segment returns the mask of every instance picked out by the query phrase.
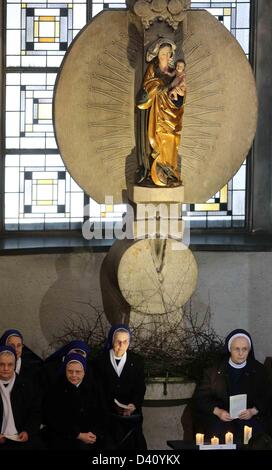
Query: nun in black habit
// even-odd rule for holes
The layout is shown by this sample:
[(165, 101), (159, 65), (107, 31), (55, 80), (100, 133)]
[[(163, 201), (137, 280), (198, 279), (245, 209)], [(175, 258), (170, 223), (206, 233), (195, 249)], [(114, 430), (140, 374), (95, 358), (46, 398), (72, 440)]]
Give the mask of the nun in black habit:
[(123, 324), (118, 324), (111, 327), (105, 347), (105, 351), (96, 358), (93, 363), (95, 378), (99, 388), (103, 402), (103, 411), (107, 426), (107, 448), (111, 449), (138, 450), (146, 450), (146, 442), (142, 430), (142, 406), (146, 388), (144, 374), (144, 368), (142, 360), (138, 355), (128, 351), (131, 335), (129, 328)]
[[(252, 339), (248, 332), (242, 329), (237, 329), (228, 334), (225, 341), (224, 352), (224, 356), (219, 364), (204, 371), (203, 378), (201, 382), (196, 388), (193, 398), (193, 402), (195, 413), (195, 431), (204, 433), (207, 440), (214, 435), (220, 438), (220, 442), (224, 442), (224, 437), (226, 432), (232, 432), (234, 435), (234, 443), (243, 443), (243, 429), (245, 425), (251, 427), (253, 435), (261, 432), (265, 432), (267, 423), (266, 419), (269, 402), (270, 390), (270, 386), (265, 367), (255, 359)], [(230, 396), (233, 396), (245, 393), (247, 402), (246, 409), (240, 412), (238, 418), (233, 419), (229, 412), (230, 400)]]
[(19, 330), (15, 329), (7, 329), (0, 338), (0, 345), (7, 345), (13, 347), (16, 353), (16, 368), (15, 372), (23, 379), (25, 378), (31, 381), (40, 388), (41, 386), (43, 366), (43, 360), (31, 350), (24, 344), (24, 339), (22, 334)]
[(16, 364), (16, 351), (10, 346), (2, 345), (0, 348), (0, 452), (6, 450), (30, 450), (42, 448), (41, 441), (39, 435), (41, 420), (41, 405), (40, 398), (33, 383), (15, 372)]
[(63, 363), (62, 372), (51, 386), (45, 398), (44, 411), (44, 416), (45, 424), (44, 435), (50, 448), (56, 450), (97, 450), (101, 444), (103, 436), (103, 422), (101, 418), (101, 408), (94, 382), (90, 378), (90, 376), (86, 377), (86, 359), (81, 355), (77, 353), (69, 353), (65, 358)]
[(89, 357), (90, 353), (90, 349), (88, 345), (84, 341), (80, 340), (72, 340), (57, 350), (44, 360), (44, 364), (43, 379), (44, 383), (44, 387), (46, 390), (52, 386), (57, 380), (60, 375), (63, 371), (63, 364), (66, 356), (71, 353), (77, 353), (81, 355), (86, 359), (87, 367), (87, 374), (89, 374), (90, 366)]

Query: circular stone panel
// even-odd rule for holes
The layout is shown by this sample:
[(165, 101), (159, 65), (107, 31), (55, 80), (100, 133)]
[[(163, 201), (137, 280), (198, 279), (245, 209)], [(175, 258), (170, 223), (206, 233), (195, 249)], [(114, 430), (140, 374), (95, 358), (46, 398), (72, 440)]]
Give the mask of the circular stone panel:
[(118, 270), (118, 283), (123, 296), (130, 305), (132, 310), (147, 314), (162, 314), (174, 312), (188, 301), (196, 288), (197, 278), (197, 265), (194, 257), (190, 249), (182, 243), (171, 240), (148, 240), (144, 239), (136, 242), (125, 252), (121, 259)]

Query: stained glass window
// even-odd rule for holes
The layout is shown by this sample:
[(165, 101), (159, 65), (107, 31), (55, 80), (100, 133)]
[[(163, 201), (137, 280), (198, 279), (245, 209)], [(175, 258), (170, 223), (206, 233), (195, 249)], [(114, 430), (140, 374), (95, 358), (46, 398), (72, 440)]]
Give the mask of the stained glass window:
[(236, 0), (232, 1), (228, 0), (213, 0), (200, 2), (195, 0), (191, 0), (191, 8), (205, 9), (215, 16), (237, 39), (246, 54), (249, 54), (249, 35), (250, 13), (250, 0)]
[(17, 0), (7, 0), (6, 5), (6, 124), (5, 193), (5, 226), (7, 230), (29, 230), (70, 229), (80, 227), (83, 220), (85, 194), (69, 175), (58, 152), (54, 134), (52, 118), (52, 105), (54, 86), (58, 69), (71, 41), (86, 23), (87, 17), (87, 4), (85, 0), (72, 0), (68, 2), (63, 0), (33, 0), (29, 2)]
[(53, 130), (52, 115), (52, 106), (53, 92), (56, 74), (48, 73), (10, 73), (8, 72), (6, 76), (6, 149), (30, 149), (57, 148)]
[(7, 37), (6, 64), (9, 68), (10, 66), (35, 67), (58, 67), (70, 43), (86, 22), (86, 1), (80, 0), (73, 0), (69, 2), (61, 0), (33, 0), (29, 2), (14, 0), (7, 0)]
[(199, 204), (192, 204), (187, 210), (187, 214), (184, 218), (190, 219), (191, 227), (204, 228), (215, 228), (244, 227), (245, 223), (245, 206), (246, 184), (246, 163), (245, 161), (234, 177), (217, 193), (209, 200), (205, 203)]
[[(245, 227), (246, 176), (246, 162), (244, 162), (233, 179), (212, 198), (204, 204), (192, 204), (187, 210), (187, 217), (183, 217), (189, 219), (192, 228), (220, 228)], [(201, 1), (191, 0), (191, 8), (205, 9), (215, 16), (237, 39), (247, 56), (249, 53), (250, 0), (238, 0), (234, 1), (224, 0), (214, 0), (199, 2)]]
[(44, 153), (45, 154), (38, 153), (8, 154), (6, 157), (6, 173), (5, 177), (6, 197), (6, 221), (7, 225), (15, 229), (14, 226), (17, 220), (17, 226), (22, 230), (27, 230), (34, 225), (37, 230), (54, 229), (60, 228), (65, 229), (74, 228), (82, 223), (83, 215), (84, 195), (82, 191), (65, 170), (60, 156), (56, 153)]
[[(125, 1), (112, 0), (109, 4), (102, 0), (87, 1), (83, 0), (34, 0), (27, 2), (20, 0), (6, 0), (6, 106), (5, 173), (5, 230), (31, 230), (70, 229), (80, 227), (84, 216), (84, 206), (89, 199), (74, 181), (66, 170), (57, 149), (52, 120), (52, 104), (54, 85), (59, 66), (71, 42), (87, 21), (87, 15), (94, 16), (105, 8), (125, 8)], [(221, 227), (243, 226), (245, 222), (246, 165), (244, 163), (234, 178), (217, 194), (205, 204), (191, 205), (187, 213), (193, 227)], [(249, 24), (250, 2), (245, 0), (225, 1), (227, 0), (202, 2), (191, 0), (192, 8), (204, 8), (217, 17), (236, 37), (247, 55), (249, 51)], [(110, 204), (101, 205), (90, 199), (90, 213), (92, 219), (112, 220), (120, 218), (125, 209), (124, 205), (114, 206)]]

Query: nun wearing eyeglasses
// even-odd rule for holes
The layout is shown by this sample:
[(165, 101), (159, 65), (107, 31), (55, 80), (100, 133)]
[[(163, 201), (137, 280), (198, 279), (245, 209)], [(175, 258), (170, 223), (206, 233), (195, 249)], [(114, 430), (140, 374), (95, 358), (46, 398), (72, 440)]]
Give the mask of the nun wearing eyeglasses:
[[(255, 359), (252, 339), (248, 332), (242, 329), (236, 329), (226, 336), (224, 351), (224, 357), (219, 364), (206, 370), (201, 383), (197, 387), (193, 399), (196, 413), (195, 422), (195, 432), (203, 432), (206, 440), (214, 435), (220, 438), (222, 443), (226, 432), (232, 432), (236, 443), (243, 443), (243, 429), (245, 425), (252, 427), (253, 434), (266, 431), (266, 419), (269, 402), (270, 386), (265, 367)], [(230, 398), (241, 394), (245, 395), (246, 403), (243, 409), (238, 411), (236, 418), (230, 409)]]
[(16, 373), (22, 377), (34, 382), (40, 386), (42, 377), (43, 364), (43, 360), (26, 346), (24, 343), (24, 339), (22, 334), (19, 330), (15, 329), (7, 329), (0, 338), (0, 345), (5, 345), (13, 347), (16, 353)]
[(71, 449), (86, 450), (93, 450), (98, 448), (99, 442), (102, 438), (102, 428), (100, 416), (98, 415), (100, 407), (98, 395), (97, 395), (94, 382), (90, 380), (90, 377), (86, 378), (86, 360), (81, 354), (75, 353), (71, 353), (65, 356), (63, 364), (62, 374), (58, 376), (57, 381), (52, 385), (45, 398), (44, 413), (46, 427), (44, 433), (50, 448), (57, 450), (67, 450)]
[(104, 352), (94, 360), (93, 366), (96, 380), (99, 386), (100, 392), (103, 399), (103, 413), (107, 424), (108, 436), (107, 445), (109, 449), (134, 449), (142, 450), (146, 449), (146, 444), (142, 429), (142, 406), (146, 389), (144, 375), (144, 368), (142, 360), (139, 356), (128, 350), (131, 338), (131, 333), (128, 327), (123, 324), (118, 324), (112, 326), (109, 332)]
[(0, 348), (0, 450), (8, 450), (39, 449), (41, 444), (39, 437), (39, 432), (41, 420), (41, 414), (40, 399), (36, 392), (36, 389), (32, 383), (15, 372), (16, 366), (16, 351), (10, 346), (2, 345)]

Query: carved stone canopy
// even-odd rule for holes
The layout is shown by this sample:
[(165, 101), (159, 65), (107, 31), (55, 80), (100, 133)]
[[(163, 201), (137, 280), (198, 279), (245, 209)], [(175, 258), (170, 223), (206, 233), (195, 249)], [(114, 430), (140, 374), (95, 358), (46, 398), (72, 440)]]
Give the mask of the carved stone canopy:
[(164, 21), (170, 25), (175, 31), (181, 21), (182, 22), (186, 16), (187, 10), (190, 6), (190, 0), (128, 0), (127, 3), (128, 7), (138, 16), (140, 17), (143, 25), (145, 29), (149, 29), (152, 24), (157, 21)]

